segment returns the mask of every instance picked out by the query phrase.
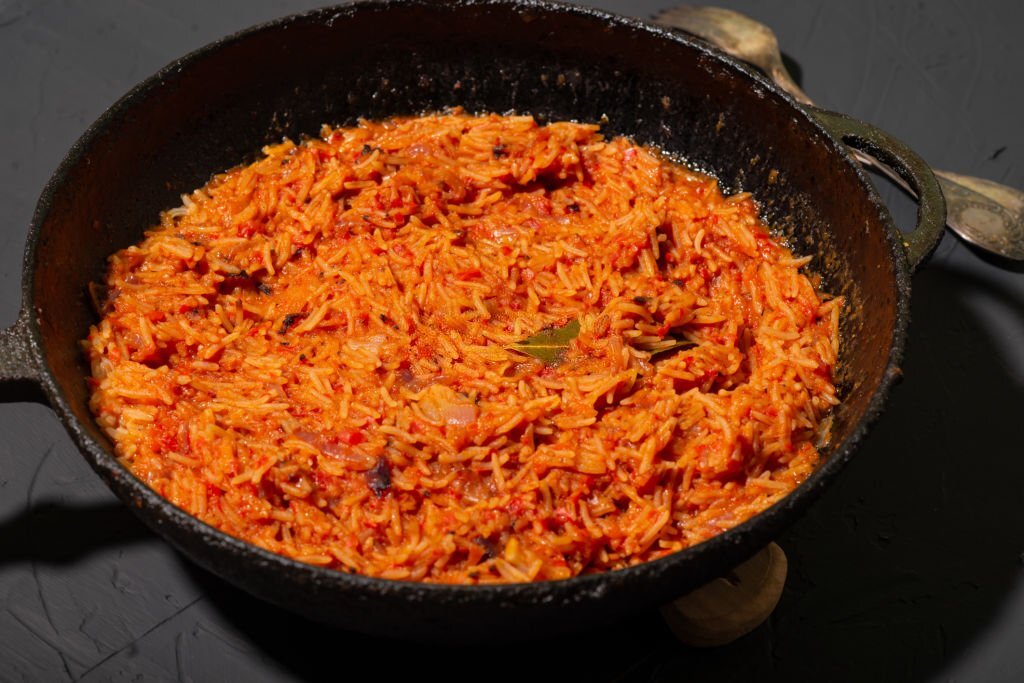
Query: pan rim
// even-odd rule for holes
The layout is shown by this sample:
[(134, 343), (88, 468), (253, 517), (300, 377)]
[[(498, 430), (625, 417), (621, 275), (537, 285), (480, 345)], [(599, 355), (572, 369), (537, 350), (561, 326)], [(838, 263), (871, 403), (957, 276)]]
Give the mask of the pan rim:
[[(775, 537), (809, 507), (852, 458), (872, 425), (876, 422), (900, 373), (909, 323), (910, 269), (899, 234), (888, 210), (853, 157), (806, 109), (759, 72), (696, 39), (645, 21), (598, 9), (547, 0), (459, 0), (453, 3), (430, 0), (358, 0), (352, 3), (293, 14), (246, 28), (202, 46), (173, 61), (130, 89), (101, 115), (74, 142), (40, 194), (28, 231), (22, 266), (22, 310), (26, 313), (29, 342), (41, 384), (51, 406), (88, 462), (124, 502), (151, 510), (156, 520), (144, 520), (153, 527), (168, 525), (185, 528), (204, 542), (254, 566), (271, 567), (319, 590), (342, 591), (354, 590), (376, 595), (416, 596), (423, 600), (449, 604), (510, 602), (518, 595), (536, 601), (539, 595), (564, 605), (602, 597), (609, 588), (641, 584), (653, 581), (667, 582), (684, 567), (709, 556), (738, 563)], [(802, 484), (780, 501), (741, 524), (703, 542), (663, 558), (612, 571), (541, 582), (477, 585), (428, 583), (376, 578), (312, 565), (277, 554), (227, 534), (180, 509), (135, 477), (112, 453), (90, 435), (74, 413), (46, 359), (34, 282), (40, 234), (57, 195), (93, 143), (138, 101), (207, 56), (257, 34), (284, 30), (298, 22), (333, 23), (361, 12), (386, 12), (394, 8), (421, 7), (454, 11), (466, 7), (493, 7), (518, 11), (532, 10), (581, 16), (611, 26), (646, 34), (659, 40), (679, 44), (741, 74), (756, 86), (789, 105), (794, 115), (810, 125), (837, 160), (853, 170), (885, 230), (897, 295), (890, 353), (880, 382), (871, 394), (862, 417), (850, 434)], [(712, 579), (716, 571), (707, 571), (705, 579)], [(166, 533), (160, 536), (175, 543)]]

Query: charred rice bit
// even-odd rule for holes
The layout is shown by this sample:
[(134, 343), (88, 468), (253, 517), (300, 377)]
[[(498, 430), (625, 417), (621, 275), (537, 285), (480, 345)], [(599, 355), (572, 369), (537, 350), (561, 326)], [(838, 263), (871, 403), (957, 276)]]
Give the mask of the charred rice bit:
[[(605, 140), (596, 126), (562, 122), (541, 126), (528, 116), (472, 116), (456, 113), (362, 123), (351, 129), (324, 128), (320, 139), (269, 146), (258, 162), (220, 174), (163, 215), (141, 242), (110, 257), (103, 316), (84, 343), (92, 366), (91, 407), (128, 469), (175, 505), (233, 536), (306, 563), (390, 579), (461, 583), (528, 582), (617, 569), (666, 556), (727, 530), (786, 496), (814, 470), (836, 395), (833, 380), (841, 300), (823, 295), (802, 268), (808, 263), (771, 239), (750, 195), (723, 196), (716, 183), (624, 138)], [(558, 363), (547, 364), (507, 348), (516, 341), (575, 320), (582, 327)], [(689, 339), (697, 345), (652, 356), (665, 339)]]

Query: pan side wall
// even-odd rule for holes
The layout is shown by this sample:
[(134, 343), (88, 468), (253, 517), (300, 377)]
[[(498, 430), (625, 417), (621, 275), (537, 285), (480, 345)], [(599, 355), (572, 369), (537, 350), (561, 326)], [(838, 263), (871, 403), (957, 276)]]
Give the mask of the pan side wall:
[[(639, 142), (658, 145), (719, 178), (727, 190), (752, 192), (768, 220), (799, 254), (817, 254), (812, 267), (822, 273), (825, 290), (848, 297), (841, 376), (844, 402), (836, 414), (833, 442), (837, 448), (856, 431), (882, 378), (894, 343), (899, 293), (886, 234), (886, 217), (828, 137), (771, 88), (692, 45), (669, 40), (630, 23), (615, 24), (581, 10), (544, 10), (535, 6), (414, 2), (356, 6), (299, 17), (229, 40), (172, 65), (117, 104), (78, 143), (40, 200), (28, 282), (52, 389), (92, 463), (123, 498), (136, 498), (139, 485), (104, 452), (110, 445), (92, 422), (84, 378), (89, 373), (79, 344), (96, 318), (86, 296), (89, 282), (102, 280), (106, 256), (139, 240), (164, 209), (180, 204), (179, 196), (205, 183), (213, 173), (256, 158), (262, 145), (317, 133), (322, 123), (351, 124), (359, 118), (381, 118), (461, 106), (468, 110), (531, 113), (543, 120), (603, 121), (606, 134), (629, 134)], [(566, 607), (549, 625), (570, 622), (599, 603), (608, 615), (652, 605), (715, 575), (757, 548), (790, 522), (802, 504), (769, 514), (744, 537), (750, 549), (726, 542), (696, 548), (678, 561), (663, 562), (610, 584), (630, 587), (572, 601), (572, 590), (555, 591), (549, 601)], [(277, 579), (277, 563), (254, 564), (252, 573), (216, 568), (239, 553), (232, 544), (208, 544), (207, 532), (169, 524), (165, 511), (145, 504), (139, 514), (193, 556), (206, 553), (202, 564), (269, 599), (323, 618), (335, 612), (329, 585), (313, 592)], [(453, 599), (444, 618), (469, 630), (486, 619), (487, 606)], [(401, 591), (381, 591), (396, 598), (376, 602), (373, 621), (410, 620)], [(535, 615), (536, 597), (527, 591), (502, 597), (503, 609)], [(337, 594), (337, 608), (353, 605), (353, 596)], [(434, 629), (436, 616), (420, 624)]]

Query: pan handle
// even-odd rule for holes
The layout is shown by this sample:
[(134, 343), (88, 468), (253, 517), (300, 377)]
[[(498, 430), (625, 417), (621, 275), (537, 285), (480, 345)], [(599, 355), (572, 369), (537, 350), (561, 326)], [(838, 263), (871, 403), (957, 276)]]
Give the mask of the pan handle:
[(918, 199), (917, 224), (913, 230), (903, 236), (907, 257), (912, 270), (916, 270), (936, 247), (944, 231), (946, 219), (946, 207), (942, 191), (937, 180), (928, 164), (907, 146), (887, 133), (871, 125), (845, 115), (811, 106), (806, 109), (827, 131), (850, 147), (875, 159), (891, 169), (908, 184)]
[(46, 403), (46, 399), (41, 387), (41, 379), (29, 331), (28, 316), (23, 309), (18, 319), (11, 327), (0, 330), (0, 402), (33, 402)]

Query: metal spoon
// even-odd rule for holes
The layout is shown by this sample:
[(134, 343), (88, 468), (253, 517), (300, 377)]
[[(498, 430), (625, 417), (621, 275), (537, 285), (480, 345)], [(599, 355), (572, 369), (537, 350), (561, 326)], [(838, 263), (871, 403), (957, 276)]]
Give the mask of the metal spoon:
[[(964, 240), (982, 249), (1007, 259), (1024, 262), (1024, 192), (987, 180), (933, 169), (943, 191), (947, 206), (947, 225)], [(680, 29), (704, 39), (731, 55), (758, 68), (798, 101), (810, 105), (814, 104), (792, 79), (783, 63), (776, 36), (767, 26), (734, 11), (715, 7), (681, 6), (663, 11), (654, 18), (655, 22), (670, 28)], [(896, 173), (880, 162), (854, 150), (853, 155), (865, 166), (879, 170), (913, 196), (912, 190)]]

